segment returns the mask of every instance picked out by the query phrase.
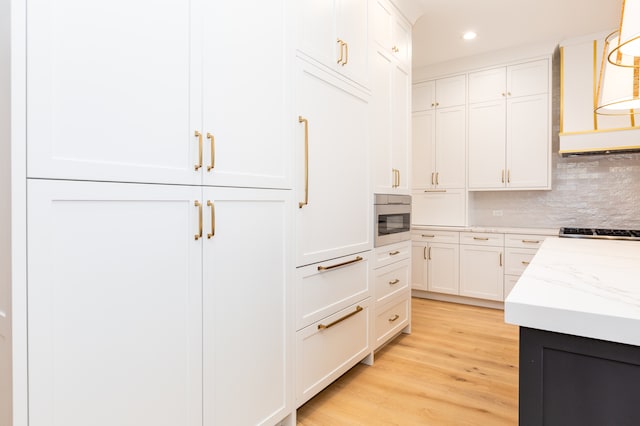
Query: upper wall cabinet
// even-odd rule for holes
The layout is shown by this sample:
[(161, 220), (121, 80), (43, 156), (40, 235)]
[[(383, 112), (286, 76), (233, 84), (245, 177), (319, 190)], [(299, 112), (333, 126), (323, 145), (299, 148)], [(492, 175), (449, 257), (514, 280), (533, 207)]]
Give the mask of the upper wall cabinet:
[(367, 22), (368, 0), (301, 0), (296, 2), (298, 9), (298, 16), (297, 45), (298, 49), (312, 59), (336, 71), (352, 80), (364, 86), (368, 85), (368, 33)]
[(404, 19), (399, 16), (390, 2), (383, 0), (373, 0), (370, 23), (372, 31), (372, 37), (375, 41), (377, 50), (390, 54), (398, 61), (399, 66), (408, 73), (411, 66), (411, 28)]
[(446, 108), (456, 106), (465, 106), (465, 93), (466, 75), (459, 75), (450, 77), (419, 83), (414, 86), (413, 91), (412, 112), (431, 110), (438, 108)]
[(516, 65), (469, 73), (468, 140), (468, 189), (473, 190), (518, 189), (550, 189), (550, 151), (551, 147), (550, 128), (550, 67), (548, 58)]
[[(27, 141), (29, 177), (136, 182), (291, 188), (289, 102), (288, 88), (290, 56), (288, 11), (291, 0), (276, 1), (220, 2), (167, 0), (154, 5), (150, 14), (148, 2), (116, 0), (97, 7), (70, 0), (34, 0), (27, 3)], [(255, 79), (257, 63), (262, 77)], [(250, 27), (252, 31), (237, 31), (242, 27)]]

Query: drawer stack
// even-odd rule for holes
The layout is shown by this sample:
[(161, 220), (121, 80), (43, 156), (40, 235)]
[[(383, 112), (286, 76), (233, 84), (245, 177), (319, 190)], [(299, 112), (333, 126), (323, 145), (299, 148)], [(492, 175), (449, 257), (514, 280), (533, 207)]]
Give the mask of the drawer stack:
[(515, 285), (517, 281), (535, 255), (538, 249), (544, 240), (546, 236), (525, 234), (511, 234), (506, 236), (505, 241), (505, 270), (504, 293), (504, 298), (506, 298)]

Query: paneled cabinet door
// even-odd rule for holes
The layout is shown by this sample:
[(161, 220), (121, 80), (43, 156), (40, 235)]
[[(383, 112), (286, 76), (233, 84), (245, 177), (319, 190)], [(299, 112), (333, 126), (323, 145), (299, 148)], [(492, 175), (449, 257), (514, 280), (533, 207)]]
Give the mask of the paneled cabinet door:
[(410, 190), (410, 133), (409, 134), (410, 120), (409, 104), (410, 98), (410, 76), (398, 65), (394, 65), (392, 76), (392, 117), (391, 156), (393, 163), (392, 169), (396, 169), (396, 175), (395, 190), (400, 193), (409, 194)]
[(412, 264), (411, 275), (412, 284), (411, 288), (414, 290), (420, 290), (427, 291), (428, 289), (427, 285), (428, 273), (427, 253), (428, 247), (426, 243), (412, 243), (412, 255), (411, 260)]
[(297, 34), (298, 48), (313, 59), (363, 85), (367, 85), (368, 51), (368, 29), (367, 22), (368, 0), (305, 0), (297, 2), (298, 12), (298, 27)]
[(370, 249), (372, 238), (372, 207), (370, 201), (369, 146), (367, 129), (369, 112), (366, 95), (352, 89), (321, 70), (308, 66), (300, 66), (297, 79), (297, 108), (299, 116), (295, 124), (298, 128), (296, 134), (296, 201), (299, 206), (296, 213), (297, 239), (297, 267)]
[[(29, 177), (156, 183), (202, 184), (268, 187), (290, 187), (289, 157), (291, 136), (286, 122), (288, 51), (286, 45), (289, 24), (285, 20), (289, 0), (274, 2), (219, 2), (167, 0), (151, 8), (142, 0), (107, 2), (98, 10), (70, 0), (33, 0), (27, 6), (27, 129), (28, 173)], [(253, 31), (237, 32), (240, 26), (249, 26)], [(255, 63), (262, 67), (258, 79), (255, 73)], [(214, 143), (216, 151), (214, 168), (211, 147)], [(245, 14), (248, 6), (253, 14)]]
[(468, 146), (468, 189), (485, 188), (501, 188), (505, 187), (506, 177), (505, 163), (506, 153), (506, 105), (503, 99), (477, 104), (469, 105)]
[(292, 410), (292, 388), (288, 385), (291, 378), (293, 339), (290, 286), (291, 254), (289, 240), (291, 221), (290, 191), (216, 188), (204, 188), (203, 195), (205, 214), (203, 237), (203, 278), (204, 426), (240, 424), (249, 425), (277, 423)]
[(466, 153), (466, 116), (465, 105), (446, 108), (436, 109), (436, 126), (435, 167), (434, 171), (436, 174), (434, 180), (436, 188), (464, 188), (466, 181), (465, 163)]
[(202, 243), (193, 237), (198, 233), (198, 209), (194, 202), (201, 199), (200, 188), (175, 186), (30, 180), (28, 184), (28, 322), (29, 424), (43, 426), (77, 426), (202, 425)]
[(459, 290), (459, 245), (453, 244), (430, 243), (427, 249), (427, 258), (429, 263), (428, 274), (428, 290), (434, 292), (453, 294), (458, 294)]
[(487, 247), (461, 244), (460, 249), (460, 295), (465, 296), (499, 301), (503, 301), (504, 265), (504, 255), (502, 247)]
[[(291, 18), (289, 14), (291, 0), (264, 1), (260, 0), (241, 1), (201, 1), (203, 9), (203, 52), (202, 63), (203, 125), (197, 128), (203, 135), (203, 181), (206, 185), (252, 187), (290, 188), (291, 140), (290, 113), (290, 102), (291, 60), (294, 50), (289, 50)], [(239, 32), (239, 28), (250, 29)]]

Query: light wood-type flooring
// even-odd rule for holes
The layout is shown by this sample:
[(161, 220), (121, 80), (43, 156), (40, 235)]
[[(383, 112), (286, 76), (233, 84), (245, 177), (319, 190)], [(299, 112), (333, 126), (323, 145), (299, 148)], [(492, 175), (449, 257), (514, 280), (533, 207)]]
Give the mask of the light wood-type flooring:
[(412, 335), (401, 335), (376, 353), (373, 367), (359, 364), (300, 408), (297, 413), (298, 425), (309, 426), (368, 425), (476, 425), (481, 426), (504, 425), (518, 425), (518, 327), (503, 323), (503, 311), (414, 298), (412, 302)]

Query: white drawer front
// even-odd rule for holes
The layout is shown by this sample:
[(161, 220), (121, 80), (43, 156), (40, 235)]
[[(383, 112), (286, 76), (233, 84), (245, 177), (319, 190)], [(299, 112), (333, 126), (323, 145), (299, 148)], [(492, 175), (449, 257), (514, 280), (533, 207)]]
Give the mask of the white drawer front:
[(374, 268), (378, 268), (402, 260), (411, 258), (411, 240), (381, 247), (375, 248), (375, 261)]
[(370, 316), (369, 304), (371, 299), (367, 299), (305, 328), (296, 333), (296, 407), (300, 406), (370, 353), (371, 349), (369, 338)]
[(370, 296), (369, 271), (370, 251), (355, 255), (347, 256), (311, 265), (297, 269), (297, 274), (295, 286), (296, 296), (296, 329), (298, 330), (335, 312)]
[(504, 234), (482, 233), (472, 232), (470, 233), (461, 233), (460, 238), (460, 244), (469, 244), (487, 246), (504, 246)]
[(519, 278), (519, 276), (511, 275), (505, 275), (504, 288), (504, 298), (505, 300), (516, 284)]
[(522, 274), (535, 255), (537, 249), (525, 249), (507, 248), (505, 255), (505, 274), (518, 276)]
[(543, 241), (545, 240), (546, 236), (541, 235), (519, 234), (507, 234), (505, 237), (505, 247), (524, 248), (531, 248), (535, 249), (539, 248)]
[(375, 293), (376, 306), (389, 300), (401, 292), (408, 290), (410, 283), (410, 259), (405, 259), (405, 260), (386, 266), (375, 271)]
[(375, 333), (376, 337), (375, 346), (377, 348), (397, 333), (409, 323), (410, 307), (410, 303), (411, 299), (409, 294), (404, 298), (394, 303), (388, 304), (386, 308), (384, 307), (377, 313), (375, 321)]
[(428, 242), (447, 243), (458, 244), (460, 241), (460, 233), (453, 231), (420, 230), (413, 230), (412, 233), (412, 241), (421, 241)]

